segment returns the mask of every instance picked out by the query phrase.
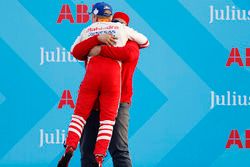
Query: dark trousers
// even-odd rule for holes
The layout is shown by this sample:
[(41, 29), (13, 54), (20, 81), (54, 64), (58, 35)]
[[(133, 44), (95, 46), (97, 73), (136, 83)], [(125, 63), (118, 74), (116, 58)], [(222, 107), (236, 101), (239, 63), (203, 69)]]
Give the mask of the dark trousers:
[[(125, 103), (121, 103), (119, 107), (118, 114), (116, 120), (116, 122), (114, 126), (113, 133), (109, 148), (109, 151), (111, 155), (113, 162), (114, 167), (131, 167), (132, 165), (129, 153), (128, 146), (128, 132), (129, 112), (130, 104)], [(93, 111), (89, 117), (85, 126), (84, 129), (80, 142), (81, 160), (81, 167), (96, 167), (95, 157), (94, 157), (93, 153), (97, 136), (99, 125), (99, 111)]]

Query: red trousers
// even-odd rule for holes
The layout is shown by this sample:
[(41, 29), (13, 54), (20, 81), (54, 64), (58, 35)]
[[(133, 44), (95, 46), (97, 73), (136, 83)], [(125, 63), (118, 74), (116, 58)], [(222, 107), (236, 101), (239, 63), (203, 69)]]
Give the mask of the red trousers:
[(100, 109), (100, 125), (95, 147), (94, 154), (100, 154), (105, 155), (109, 145), (111, 138), (113, 130), (113, 126), (115, 123), (115, 118), (116, 118), (119, 105), (121, 90), (121, 67), (118, 62), (109, 58), (102, 57), (98, 56), (93, 56), (89, 61), (86, 67), (86, 73), (84, 78), (81, 84), (76, 105), (68, 131), (68, 135), (66, 141), (66, 146), (72, 146), (75, 150), (79, 141), (87, 119), (96, 101), (99, 97)]

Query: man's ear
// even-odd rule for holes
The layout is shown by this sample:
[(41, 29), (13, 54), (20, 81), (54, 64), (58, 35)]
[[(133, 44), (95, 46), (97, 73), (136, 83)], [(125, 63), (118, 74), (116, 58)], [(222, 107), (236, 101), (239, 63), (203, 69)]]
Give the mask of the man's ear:
[(93, 14), (92, 15), (92, 22), (96, 22), (97, 16)]

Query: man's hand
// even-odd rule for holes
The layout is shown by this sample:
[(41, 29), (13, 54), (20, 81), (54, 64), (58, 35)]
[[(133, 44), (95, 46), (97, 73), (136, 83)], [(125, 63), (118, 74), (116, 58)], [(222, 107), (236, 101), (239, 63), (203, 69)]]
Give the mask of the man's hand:
[(101, 34), (103, 35), (98, 35), (98, 40), (103, 43), (109, 46), (112, 46), (116, 44), (116, 39), (118, 38), (114, 36), (109, 34)]
[(101, 46), (96, 46), (92, 48), (89, 53), (88, 56), (94, 56), (99, 55), (101, 50)]

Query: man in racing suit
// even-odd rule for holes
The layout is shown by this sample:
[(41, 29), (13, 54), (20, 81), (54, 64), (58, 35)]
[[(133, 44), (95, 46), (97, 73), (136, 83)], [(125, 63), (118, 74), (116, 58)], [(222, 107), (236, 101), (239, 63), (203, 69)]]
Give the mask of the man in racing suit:
[[(68, 129), (68, 135), (65, 142), (66, 150), (64, 155), (59, 162), (57, 166), (68, 166), (69, 161), (73, 154), (73, 153), (77, 146), (87, 119), (96, 100), (99, 96), (100, 106), (100, 124), (96, 141), (94, 153), (97, 162), (99, 166), (102, 166), (103, 157), (106, 155), (106, 151), (110, 142), (120, 99), (121, 89), (121, 64), (119, 61), (100, 56), (88, 57), (86, 68), (86, 73), (82, 82), (80, 88), (76, 105), (72, 119)], [(121, 47), (125, 45), (128, 39), (135, 41), (139, 44), (143, 44), (147, 43), (147, 38), (143, 35), (126, 26), (119, 23), (114, 23), (110, 22), (112, 18), (112, 10), (111, 6), (103, 2), (101, 3), (96, 3), (93, 8), (92, 13), (92, 18), (93, 24), (83, 30), (80, 36), (76, 40), (72, 48), (74, 48), (76, 44), (84, 40), (99, 34), (111, 34), (116, 37), (115, 47)]]
[[(139, 47), (137, 43), (132, 41), (127, 42), (126, 46), (120, 47), (96, 46), (100, 42), (96, 37), (92, 37), (79, 43), (75, 48), (73, 54), (76, 58), (80, 60), (84, 60), (88, 54), (93, 55), (98, 55), (111, 58), (122, 62), (122, 86), (121, 99), (118, 111), (118, 115), (116, 119), (116, 123), (114, 127), (113, 133), (109, 148), (109, 151), (112, 157), (114, 167), (131, 167), (132, 165), (129, 153), (128, 144), (128, 135), (129, 113), (129, 109), (131, 104), (132, 90), (132, 82), (134, 71), (138, 61), (139, 55)], [(99, 121), (99, 111), (95, 111), (94, 109), (87, 121), (81, 140), (80, 150), (81, 152), (81, 167), (95, 167), (96, 163), (95, 158), (93, 154), (95, 143), (96, 138), (98, 133)], [(126, 25), (128, 25), (130, 19), (128, 15), (122, 12), (116, 12), (113, 17), (113, 23), (118, 21)], [(109, 43), (111, 36), (100, 35), (99, 38), (103, 43)], [(148, 46), (148, 43), (144, 45), (140, 45), (140, 49)]]

